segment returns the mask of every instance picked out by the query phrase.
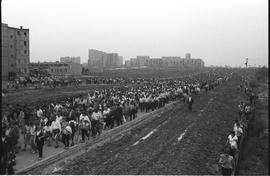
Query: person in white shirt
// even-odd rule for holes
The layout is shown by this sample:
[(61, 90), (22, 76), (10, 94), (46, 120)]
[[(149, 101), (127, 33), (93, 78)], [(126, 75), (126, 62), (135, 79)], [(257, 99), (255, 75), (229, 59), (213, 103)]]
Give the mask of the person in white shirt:
[(194, 102), (193, 97), (192, 99), (191, 95), (189, 95), (187, 100), (189, 112), (193, 111), (192, 110), (192, 106)]
[(53, 135), (53, 139), (55, 140), (55, 148), (58, 148), (59, 147), (58, 142), (59, 135), (61, 131), (61, 125), (59, 121), (55, 119), (52, 123), (51, 126), (52, 131)]
[(86, 135), (89, 140), (89, 134), (91, 126), (91, 123), (88, 116), (87, 117), (86, 112), (82, 112), (82, 114), (81, 114), (79, 119), (80, 121), (80, 126), (81, 132), (82, 142), (85, 142), (85, 137)]
[(63, 118), (64, 117), (59, 114), (57, 114), (56, 117), (56, 121), (59, 121), (61, 125), (63, 119)]
[(243, 133), (243, 129), (241, 127), (239, 122), (237, 121), (239, 120), (236, 120), (234, 125), (233, 130), (238, 138), (238, 146), (240, 143), (241, 137)]
[(43, 112), (41, 108), (38, 108), (37, 113), (37, 117), (40, 118), (43, 116)]
[(102, 117), (102, 115), (100, 111), (98, 111), (98, 108), (95, 108), (95, 109), (91, 116), (92, 128), (92, 136), (95, 138), (97, 134), (97, 133), (101, 134), (100, 127), (100, 123), (99, 123)]
[(230, 146), (230, 152), (229, 154), (234, 157), (237, 149), (238, 149), (238, 145), (237, 144), (238, 138), (235, 133), (234, 131), (231, 131), (228, 137), (228, 139), (226, 143), (227, 144), (231, 145)]
[(108, 127), (109, 129), (109, 121), (111, 109), (106, 106), (105, 107), (105, 108), (103, 112), (103, 115), (105, 126), (104, 128)]
[(68, 148), (69, 146), (69, 142), (72, 132), (72, 131), (71, 127), (70, 127), (68, 122), (64, 119), (62, 125), (62, 132), (63, 142), (65, 146), (65, 148)]

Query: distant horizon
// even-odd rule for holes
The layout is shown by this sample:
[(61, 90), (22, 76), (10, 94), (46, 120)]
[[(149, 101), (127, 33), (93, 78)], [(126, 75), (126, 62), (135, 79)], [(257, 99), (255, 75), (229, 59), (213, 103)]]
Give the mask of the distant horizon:
[(205, 62), (205, 66), (215, 65), (220, 66), (229, 65), (233, 67), (243, 66), (245, 62), (245, 58), (249, 58), (250, 65), (268, 65), (268, 0), (218, 0), (165, 0), (116, 0), (112, 1), (108, 0), (79, 0), (75, 2), (70, 0), (59, 0), (55, 1), (51, 0), (30, 0), (26, 1), (16, 0), (2, 0), (2, 23), (8, 24), (8, 26), (18, 28), (21, 26), (30, 30), (30, 62), (57, 61), (61, 57), (70, 56), (81, 57), (81, 63), (86, 63), (88, 60), (88, 49), (92, 48), (110, 53), (117, 53), (122, 56), (124, 61), (139, 56), (149, 56), (152, 58), (159, 58), (163, 56), (177, 56), (182, 58), (187, 53), (191, 53), (191, 58), (200, 58)]

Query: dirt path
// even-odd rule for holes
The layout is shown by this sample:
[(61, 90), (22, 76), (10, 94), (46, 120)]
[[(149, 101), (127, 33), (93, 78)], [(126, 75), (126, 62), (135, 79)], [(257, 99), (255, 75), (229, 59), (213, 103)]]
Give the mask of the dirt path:
[[(52, 174), (217, 174), (217, 161), (220, 153), (226, 141), (226, 136), (231, 129), (233, 121), (237, 115), (237, 105), (242, 95), (237, 92), (235, 88), (237, 83), (234, 79), (221, 87), (211, 92), (207, 95), (203, 94), (195, 98), (194, 110), (191, 113), (187, 111), (187, 106), (180, 102), (174, 106), (173, 110), (161, 112), (153, 121), (143, 124), (127, 133), (120, 139), (116, 141), (107, 143), (104, 145), (91, 150), (83, 155), (77, 157), (72, 161), (64, 165), (60, 170)], [(44, 170), (40, 169), (39, 171), (34, 171), (28, 174), (42, 174)]]

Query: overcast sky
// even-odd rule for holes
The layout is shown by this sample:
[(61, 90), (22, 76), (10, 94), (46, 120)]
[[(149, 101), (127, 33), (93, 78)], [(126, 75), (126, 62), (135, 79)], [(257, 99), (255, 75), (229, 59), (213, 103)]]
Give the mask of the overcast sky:
[(244, 66), (245, 57), (249, 59), (251, 65), (268, 65), (268, 0), (2, 0), (2, 22), (14, 27), (23, 26), (30, 29), (30, 62), (45, 61), (56, 61), (62, 56), (80, 56), (82, 64), (87, 62), (88, 54), (88, 49), (96, 49), (107, 52), (119, 53), (125, 60), (140, 55), (146, 55), (151, 57), (172, 56), (176, 56), (185, 57), (185, 53), (191, 53), (191, 58), (202, 58), (206, 65), (219, 65)]

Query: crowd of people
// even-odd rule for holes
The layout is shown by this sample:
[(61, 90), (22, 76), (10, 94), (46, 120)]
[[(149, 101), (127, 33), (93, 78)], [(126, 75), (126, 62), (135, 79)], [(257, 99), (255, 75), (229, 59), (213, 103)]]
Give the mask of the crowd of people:
[[(45, 102), (37, 104), (33, 107), (28, 105), (20, 105), (3, 107), (2, 122), (2, 141), (4, 150), (4, 154), (1, 158), (1, 166), (5, 166), (1, 169), (1, 173), (13, 174), (12, 168), (16, 163), (16, 153), (30, 149), (33, 154), (38, 153), (38, 158), (41, 160), (43, 156), (43, 147), (45, 144), (49, 146), (53, 145), (56, 148), (60, 147), (59, 143), (63, 143), (65, 150), (79, 142), (85, 142), (102, 134), (103, 130), (111, 129), (128, 121), (134, 120), (137, 116), (138, 112), (147, 112), (164, 107), (167, 103), (181, 99), (188, 104), (189, 111), (192, 111), (193, 98), (192, 97), (204, 90), (206, 94), (209, 91), (220, 85), (224, 81), (228, 80), (232, 75), (231, 71), (217, 71), (204, 73), (177, 79), (150, 79), (139, 82), (132, 80), (120, 87), (101, 88), (90, 92), (86, 95), (82, 95), (74, 97), (69, 97), (63, 100), (56, 102)], [(24, 140), (22, 149), (18, 148), (22, 145), (19, 140), (21, 134)]]
[(50, 75), (52, 76), (44, 76), (32, 77), (34, 76), (27, 77), (23, 77), (17, 78), (11, 81), (8, 81), (7, 85), (7, 89), (12, 89), (27, 88), (31, 87), (38, 88), (50, 87), (51, 88), (67, 86), (77, 86), (82, 84), (82, 82), (80, 79), (70, 78), (68, 79), (54, 76)]
[(240, 102), (238, 106), (238, 113), (239, 115), (237, 119), (235, 119), (232, 130), (228, 135), (225, 149), (224, 154), (221, 154), (220, 157), (219, 163), (221, 167), (222, 176), (223, 175), (232, 175), (234, 171), (235, 172), (237, 164), (240, 154), (240, 149), (242, 148), (245, 135), (246, 135), (248, 128), (249, 121), (253, 119), (254, 118), (254, 114), (255, 104), (256, 95), (249, 86), (247, 80), (242, 78), (240, 82), (244, 83), (239, 85), (238, 90), (244, 93), (246, 100)]

